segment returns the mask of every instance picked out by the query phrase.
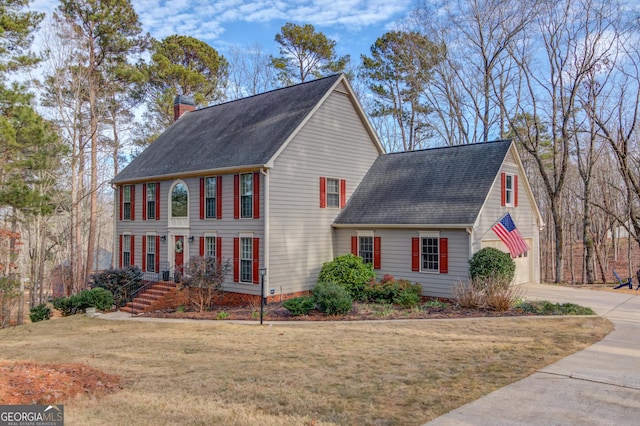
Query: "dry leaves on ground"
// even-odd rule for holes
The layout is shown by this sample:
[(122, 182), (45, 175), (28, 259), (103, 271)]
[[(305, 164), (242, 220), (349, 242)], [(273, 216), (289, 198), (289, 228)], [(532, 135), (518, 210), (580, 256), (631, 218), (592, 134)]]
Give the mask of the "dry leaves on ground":
[(0, 404), (5, 405), (40, 404), (60, 404), (80, 395), (94, 396), (100, 394), (114, 392), (120, 389), (120, 378), (81, 364), (44, 364), (29, 362), (0, 362)]

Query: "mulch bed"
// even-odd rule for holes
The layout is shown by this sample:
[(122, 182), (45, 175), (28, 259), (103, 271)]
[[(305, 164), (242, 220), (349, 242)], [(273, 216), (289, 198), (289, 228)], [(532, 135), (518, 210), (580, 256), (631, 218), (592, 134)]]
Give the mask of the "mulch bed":
[[(465, 309), (451, 303), (445, 307), (438, 307), (422, 309), (405, 309), (396, 305), (393, 310), (381, 310), (375, 311), (371, 310), (371, 305), (361, 305), (354, 302), (354, 307), (347, 315), (330, 316), (316, 310), (311, 310), (308, 315), (294, 316), (279, 303), (270, 303), (264, 307), (263, 317), (264, 321), (352, 321), (375, 320), (426, 319), (445, 319), (485, 317), (524, 316), (533, 315), (517, 309), (513, 309), (505, 312), (497, 312), (484, 309)], [(259, 307), (245, 306), (238, 307), (230, 306), (216, 306), (210, 311), (200, 312), (168, 310), (158, 311), (142, 314), (141, 316), (164, 318), (207, 320), (259, 320)]]

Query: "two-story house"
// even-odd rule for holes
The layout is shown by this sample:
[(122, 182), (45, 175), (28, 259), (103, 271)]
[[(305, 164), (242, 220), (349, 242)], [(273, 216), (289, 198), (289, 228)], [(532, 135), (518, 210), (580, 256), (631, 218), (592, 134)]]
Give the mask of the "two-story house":
[(514, 145), (509, 141), (391, 154), (386, 153), (344, 75), (336, 75), (197, 110), (183, 95), (176, 98), (176, 122), (112, 180), (115, 191), (115, 266), (139, 265), (144, 271), (166, 275), (167, 271), (179, 271), (192, 256), (201, 255), (231, 261), (232, 271), (225, 283), (225, 291), (254, 298), (260, 294), (260, 270), (265, 270), (266, 294), (283, 297), (306, 293), (314, 287), (322, 264), (343, 253), (354, 252), (373, 264), (380, 275), (389, 274), (421, 283), (425, 295), (450, 297), (452, 284), (467, 278), (469, 257), (482, 247), (491, 245), (505, 249), (491, 227), (508, 211), (531, 249), (517, 258), (519, 282), (539, 280), (539, 229), (542, 222)]

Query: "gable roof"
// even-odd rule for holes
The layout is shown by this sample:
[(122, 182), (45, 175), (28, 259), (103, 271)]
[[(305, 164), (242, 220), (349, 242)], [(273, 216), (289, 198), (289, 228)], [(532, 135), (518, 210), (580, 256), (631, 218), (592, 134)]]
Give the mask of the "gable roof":
[(121, 183), (178, 174), (204, 172), (246, 166), (260, 166), (266, 164), (326, 95), (345, 76), (338, 74), (316, 80), (213, 106), (186, 113), (152, 143), (113, 179), (111, 183)]
[(437, 225), (468, 226), (473, 224), (478, 216), (512, 143), (510, 140), (473, 144), (380, 155), (374, 163), (352, 196), (347, 205), (335, 220), (334, 225)]

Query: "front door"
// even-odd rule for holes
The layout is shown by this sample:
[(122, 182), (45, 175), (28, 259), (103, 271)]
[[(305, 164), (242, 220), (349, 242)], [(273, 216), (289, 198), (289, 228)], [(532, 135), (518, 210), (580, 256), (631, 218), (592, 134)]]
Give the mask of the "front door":
[(175, 271), (181, 275), (183, 274), (184, 264), (184, 236), (175, 235), (174, 245), (175, 243), (174, 255), (174, 259)]

